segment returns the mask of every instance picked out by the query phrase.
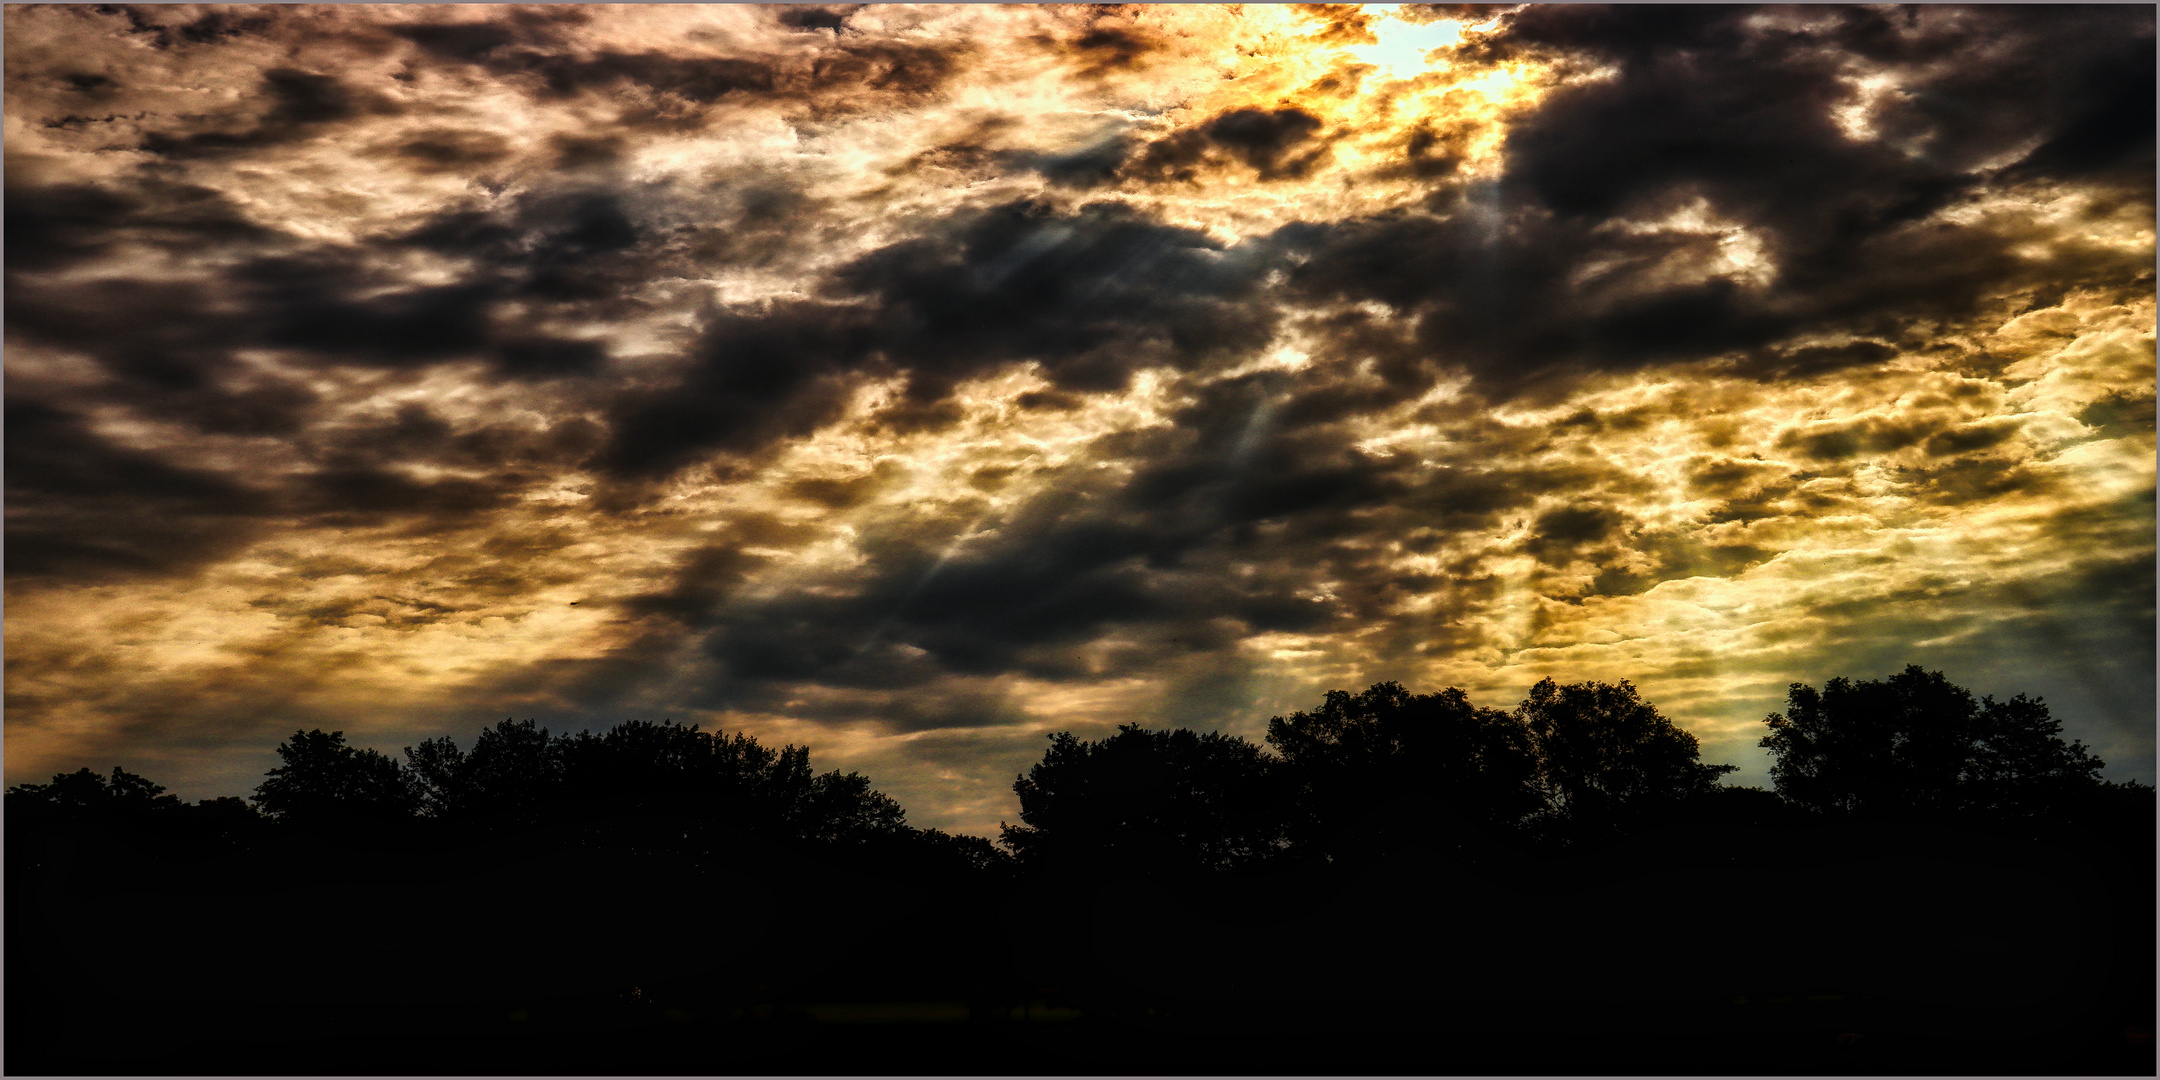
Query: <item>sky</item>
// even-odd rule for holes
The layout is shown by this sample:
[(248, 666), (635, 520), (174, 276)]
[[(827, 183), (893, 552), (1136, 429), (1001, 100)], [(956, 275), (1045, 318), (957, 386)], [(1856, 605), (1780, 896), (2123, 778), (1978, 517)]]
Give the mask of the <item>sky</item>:
[(8, 6), (5, 10), (6, 782), (121, 764), (192, 798), (248, 793), (294, 729), (324, 727), (386, 752), (515, 717), (563, 731), (666, 718), (810, 747), (817, 768), (861, 771), (923, 825), (992, 835), (1052, 731), (1099, 738), (1125, 722), (1262, 736), (1268, 719), (1386, 679), (1507, 709), (1538, 680), (1631, 680), (1739, 783), (1768, 785), (1763, 722), (1794, 682), (1883, 677), (1916, 662), (1982, 694), (2038, 694), (2117, 779), (2154, 779), (2154, 16), (2153, 7), (789, 6)]

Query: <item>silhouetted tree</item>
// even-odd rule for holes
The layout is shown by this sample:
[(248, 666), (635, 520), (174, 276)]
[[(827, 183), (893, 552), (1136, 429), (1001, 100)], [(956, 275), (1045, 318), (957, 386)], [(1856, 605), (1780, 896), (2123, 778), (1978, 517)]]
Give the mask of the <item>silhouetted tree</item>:
[(427, 817), (439, 819), (456, 816), (468, 809), (465, 778), (466, 756), (448, 736), (421, 741), (418, 747), (404, 747), (407, 773), (414, 787), (419, 811)]
[[(867, 778), (855, 773), (828, 772), (813, 777), (790, 815), (798, 835), (810, 840), (832, 843), (848, 843), (871, 837), (898, 834), (906, 830), (904, 811), (895, 800), (871, 788)], [(807, 749), (800, 752), (807, 770)]]
[[(1411, 834), (1466, 824), (1486, 830), (1509, 830), (1545, 805), (1536, 788), (1537, 764), (1525, 726), (1505, 712), (1474, 706), (1460, 688), (1414, 696), (1397, 683), (1386, 681), (1355, 695), (1339, 690), (1328, 692), (1319, 708), (1270, 719), (1266, 742), (1281, 757), (1302, 798), (1301, 832), (1318, 837), (1356, 822)], [(1434, 808), (1445, 822), (1415, 807)]]
[(378, 821), (413, 816), (420, 802), (415, 785), (397, 760), (371, 749), (347, 746), (342, 732), (316, 731), (298, 731), (276, 749), (284, 764), (267, 772), (256, 790), (256, 804), (265, 812), (283, 821)]
[(462, 751), (447, 737), (427, 740), (403, 751), (421, 811), (432, 817), (496, 817), (531, 821), (544, 805), (563, 799), (566, 777), (563, 757), (567, 740), (554, 738), (531, 720), (506, 719), (492, 728), (483, 728), (471, 752)]
[(967, 834), (950, 834), (934, 828), (915, 830), (915, 842), (928, 857), (972, 871), (1002, 873), (1012, 868), (1014, 856), (986, 838)]
[(1830, 679), (1820, 691), (1799, 682), (1789, 688), (1787, 711), (1765, 718), (1771, 732), (1760, 741), (1773, 754), (1772, 776), (1780, 796), (1810, 811), (1835, 813), (2032, 816), (2072, 801), (2099, 785), (2100, 761), (2075, 742), (2066, 743), (2044, 703), (2021, 694), (2003, 702), (1975, 696), (1936, 673), (1911, 665), (1885, 680)]
[(1538, 764), (1535, 785), (1547, 801), (1546, 818), (1562, 836), (1579, 838), (1626, 829), (1710, 795), (1718, 788), (1718, 778), (1737, 766), (1701, 764), (1697, 740), (1662, 716), (1628, 680), (1615, 684), (1592, 682), (1561, 685), (1548, 678), (1537, 683), (1515, 713), (1527, 731)]
[(598, 734), (581, 733), (560, 741), (565, 790), (581, 802), (603, 804), (621, 812), (686, 816), (726, 822), (748, 830), (817, 841), (833, 841), (904, 829), (904, 813), (892, 799), (872, 789), (860, 774), (812, 774), (807, 748), (789, 746), (774, 751), (745, 734), (719, 735), (670, 723), (632, 721)]
[(1185, 730), (1151, 731), (1129, 723), (1103, 742), (1083, 742), (1068, 732), (1053, 735), (1045, 758), (1015, 783), (1023, 826), (1002, 825), (1002, 841), (1024, 860), (1056, 859), (1089, 852), (1166, 857), (1205, 869), (1235, 869), (1265, 865), (1280, 858), (1289, 840), (1292, 783), (1278, 762), (1241, 737)]
[(238, 839), (246, 836), (266, 823), (264, 816), (257, 808), (241, 798), (230, 796), (223, 796), (200, 801), (188, 810), (187, 816), (197, 831), (231, 839)]
[(158, 844), (168, 841), (226, 843), (244, 840), (265, 823), (258, 811), (243, 800), (228, 796), (187, 804), (156, 783), (116, 766), (108, 777), (86, 769), (54, 776), (50, 783), (9, 787), (5, 798), (10, 829), (76, 824), (92, 824), (115, 827), (134, 841)]
[(482, 730), (459, 772), (464, 797), (490, 812), (522, 816), (530, 813), (541, 803), (556, 797), (566, 780), (561, 741), (551, 739), (548, 729), (536, 727), (534, 720), (517, 721), (506, 719), (494, 727)]
[(900, 806), (857, 773), (812, 773), (807, 747), (766, 748), (746, 734), (712, 734), (673, 723), (625, 722), (603, 731), (554, 736), (531, 721), (506, 720), (482, 732), (469, 753), (447, 738), (430, 739), (404, 751), (418, 798), (430, 817), (530, 821), (542, 818), (643, 816), (682, 818), (773, 837), (823, 843), (856, 843), (911, 834)]
[(109, 778), (85, 767), (69, 774), (56, 774), (48, 784), (13, 785), (6, 792), (6, 807), (11, 820), (20, 824), (65, 821), (92, 821), (105, 822), (140, 821), (177, 815), (187, 809), (178, 797), (167, 793), (164, 787), (115, 765)]

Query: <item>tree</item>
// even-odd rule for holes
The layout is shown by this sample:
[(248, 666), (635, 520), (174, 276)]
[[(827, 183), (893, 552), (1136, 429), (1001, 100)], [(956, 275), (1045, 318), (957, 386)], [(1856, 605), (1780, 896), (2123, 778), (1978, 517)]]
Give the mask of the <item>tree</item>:
[(1630, 828), (1659, 813), (1668, 812), (1716, 791), (1719, 777), (1737, 766), (1701, 764), (1697, 740), (1662, 716), (1630, 682), (1557, 684), (1550, 677), (1537, 683), (1515, 713), (1527, 731), (1537, 765), (1535, 785), (1547, 802), (1546, 818), (1565, 835), (1578, 837)]
[(492, 728), (483, 729), (460, 771), (464, 797), (485, 811), (516, 816), (527, 816), (542, 803), (557, 797), (566, 779), (562, 742), (551, 738), (548, 729), (537, 727), (531, 719), (519, 722), (507, 718)]
[(530, 820), (548, 803), (561, 800), (565, 783), (564, 753), (567, 740), (556, 738), (530, 720), (506, 719), (492, 728), (483, 728), (470, 754), (461, 750), (448, 737), (426, 740), (404, 752), (421, 811), (436, 818), (488, 816)]
[(2020, 694), (2002, 702), (1984, 696), (1979, 716), (1978, 737), (1965, 774), (1961, 778), (1963, 808), (1995, 816), (2031, 816), (2049, 813), (2056, 805), (2078, 798), (2103, 784), (2098, 775), (2105, 762), (2089, 753), (2080, 741), (2064, 742), (2060, 722), (2053, 718), (2043, 701)]
[(967, 834), (950, 834), (936, 828), (914, 830), (910, 843), (922, 853), (917, 857), (927, 862), (948, 864), (976, 873), (1009, 873), (1015, 857), (986, 838)]
[(1001, 841), (1024, 860), (1059, 859), (1091, 852), (1166, 858), (1204, 869), (1235, 869), (1268, 865), (1281, 857), (1289, 839), (1291, 783), (1277, 761), (1240, 737), (1186, 730), (1152, 731), (1129, 723), (1102, 742), (1085, 742), (1068, 732), (1053, 735), (1045, 758), (1015, 783), (1023, 826), (1002, 825)]
[(1795, 805), (1820, 813), (1972, 815), (2026, 817), (2043, 814), (2097, 786), (2102, 763), (2077, 742), (2064, 743), (2060, 726), (2040, 700), (2021, 695), (2002, 702), (1974, 696), (1937, 673), (1910, 665), (1887, 679), (1855, 682), (1842, 677), (1829, 680), (1820, 691), (1799, 682), (1789, 686), (1787, 711), (1765, 718), (1770, 731), (1760, 742), (1773, 756), (1772, 777), (1779, 795)]
[(326, 733), (318, 730), (298, 731), (276, 749), (283, 764), (267, 772), (256, 790), (256, 804), (265, 812), (281, 820), (320, 822), (399, 819), (412, 816), (420, 804), (420, 794), (410, 775), (394, 759), (374, 750), (348, 746), (341, 731)]
[(805, 839), (830, 843), (854, 843), (875, 837), (898, 836), (912, 831), (905, 825), (905, 813), (895, 800), (871, 788), (868, 779), (857, 773), (828, 772), (814, 777), (798, 808), (798, 830)]
[(573, 799), (638, 813), (726, 819), (764, 831), (785, 831), (794, 824), (794, 804), (807, 794), (811, 779), (806, 751), (791, 746), (775, 752), (745, 734), (718, 735), (668, 722), (630, 721), (600, 733), (582, 732), (566, 738), (561, 749), (567, 791)]
[(1423, 803), (1455, 823), (1508, 831), (1545, 805), (1534, 785), (1538, 767), (1526, 728), (1515, 718), (1498, 710), (1475, 707), (1460, 688), (1414, 696), (1397, 683), (1386, 681), (1355, 695), (1338, 690), (1328, 692), (1319, 708), (1269, 720), (1266, 742), (1283, 760), (1304, 801), (1303, 831), (1320, 837), (1389, 807), (1386, 824), (1424, 833), (1446, 824), (1410, 810), (1420, 821), (1401, 821), (1407, 807)]
[(867, 779), (856, 773), (813, 774), (807, 748), (790, 745), (774, 751), (746, 734), (722, 735), (676, 724), (631, 721), (597, 734), (586, 732), (558, 739), (551, 759), (530, 751), (525, 759), (562, 770), (559, 789), (568, 800), (618, 814), (629, 813), (698, 819), (735, 829), (821, 843), (853, 842), (906, 831), (904, 812), (894, 800), (871, 788)]
[(70, 774), (56, 774), (48, 784), (15, 785), (6, 790), (7, 812), (20, 822), (145, 820), (157, 816), (170, 816), (187, 809), (177, 796), (167, 794), (164, 787), (138, 775), (129, 773), (116, 765), (108, 778), (86, 767)]
[(714, 734), (668, 722), (630, 721), (602, 731), (556, 736), (533, 722), (506, 720), (482, 732), (469, 753), (447, 738), (430, 739), (404, 751), (420, 803), (431, 817), (529, 822), (545, 818), (606, 816), (685, 819), (712, 826), (822, 843), (844, 843), (909, 832), (902, 809), (857, 773), (812, 773), (807, 747), (766, 748), (746, 734)]
[(407, 772), (414, 786), (419, 810), (425, 816), (438, 819), (458, 816), (469, 808), (466, 786), (466, 756), (448, 736), (423, 741), (416, 747), (404, 748)]
[(189, 842), (226, 843), (244, 840), (264, 823), (259, 812), (243, 800), (228, 796), (187, 804), (154, 782), (116, 766), (108, 777), (86, 768), (54, 776), (48, 784), (18, 785), (7, 789), (6, 804), (10, 827), (89, 823), (116, 827), (137, 842)]

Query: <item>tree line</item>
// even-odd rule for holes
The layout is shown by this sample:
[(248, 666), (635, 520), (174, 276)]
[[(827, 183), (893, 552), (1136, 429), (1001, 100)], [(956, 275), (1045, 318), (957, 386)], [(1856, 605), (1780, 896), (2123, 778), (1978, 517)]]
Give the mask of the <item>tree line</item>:
[[(1818, 1030), (1816, 1071), (1926, 1072), (1972, 1028), (2024, 1030), (2031, 1072), (2084, 1074), (2149, 1069), (2150, 1048), (2120, 1034), (2151, 1016), (2152, 788), (2099, 780), (2100, 762), (2031, 698), (1982, 698), (1914, 666), (1885, 679), (1796, 686), (1764, 727), (1772, 789), (1740, 787), (1630, 683), (1541, 681), (1510, 710), (1384, 682), (1269, 721), (1263, 738), (1126, 724), (1098, 739), (1061, 731), (1015, 785), (1019, 813), (994, 840), (910, 826), (901, 806), (858, 773), (815, 770), (808, 750), (663, 721), (562, 734), (521, 719), (383, 754), (328, 730), (293, 731), (251, 796), (185, 802), (142, 775), (84, 769), (7, 790), (8, 870), (10, 1072), (95, 1074), (797, 1072), (995, 1072), (1222, 1071), (1225, 1045), (1247, 1046), (1234, 1071), (1342, 1071), (1341, 1046), (1395, 1030), (1356, 1070), (1503, 1072), (1549, 1034), (1575, 1039), (1542, 1072), (1608, 1072), (1645, 1025), (1685, 1028), (1660, 1045), (1691, 1071), (1792, 1071), (1790, 1030)], [(1829, 1036), (1854, 1031), (1927, 1037), (1858, 1068)], [(878, 1020), (964, 1006), (966, 1028)], [(359, 1028), (434, 1033), (366, 1044)], [(1732, 948), (1770, 925), (1775, 946)], [(1963, 1069), (1999, 1066), (1992, 1042)]]
[(1692, 819), (1768, 821), (1892, 816), (2008, 826), (2075, 819), (2107, 800), (2151, 791), (2099, 780), (2102, 761), (2071, 740), (2040, 699), (1976, 697), (1938, 673), (1911, 666), (1885, 679), (1791, 685), (1786, 711), (1765, 718), (1774, 791), (1723, 785), (1734, 766), (1702, 763), (1697, 740), (1665, 717), (1630, 683), (1539, 681), (1513, 711), (1476, 706), (1460, 688), (1418, 695), (1393, 682), (1327, 694), (1315, 708), (1270, 719), (1263, 745), (1235, 735), (1124, 725), (1100, 741), (1055, 733), (1042, 760), (1015, 781), (1020, 823), (1003, 825), (998, 841), (908, 826), (903, 809), (858, 773), (814, 772), (805, 747), (766, 748), (752, 737), (635, 720), (598, 732), (555, 734), (531, 721), (506, 720), (482, 731), (468, 750), (445, 736), (404, 748), (402, 759), (347, 743), (342, 731), (294, 731), (248, 802), (228, 796), (188, 805), (147, 779), (116, 767), (106, 776), (87, 769), (7, 790), (9, 819), (17, 824), (93, 820), (232, 838), (276, 824), (328, 831), (441, 830), (496, 832), (580, 822), (662, 819), (685, 823), (675, 846), (711, 850), (740, 834), (982, 872), (1110, 859), (1209, 872), (1324, 866), (1407, 842), (1475, 850), (1568, 851), (1667, 822)]

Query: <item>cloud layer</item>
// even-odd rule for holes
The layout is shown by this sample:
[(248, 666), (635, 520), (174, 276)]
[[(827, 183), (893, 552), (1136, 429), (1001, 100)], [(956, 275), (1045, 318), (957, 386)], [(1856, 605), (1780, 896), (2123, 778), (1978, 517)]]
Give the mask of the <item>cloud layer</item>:
[(861, 768), (923, 823), (985, 833), (1013, 813), (1009, 784), (1056, 729), (1099, 734), (1121, 720), (1258, 734), (1268, 717), (1383, 678), (1508, 706), (1538, 677), (1632, 679), (1745, 781), (1763, 782), (1759, 721), (1793, 680), (1877, 676), (1916, 661), (1986, 693), (2039, 692), (2120, 778), (2153, 778), (2153, 13), (2141, 8), (1178, 7), (341, 7), (10, 7), (6, 14), (8, 781), (112, 759), (197, 796), (245, 791), (294, 726), (338, 727), (386, 750), (517, 714), (562, 727), (666, 716), (812, 745), (822, 767)]

